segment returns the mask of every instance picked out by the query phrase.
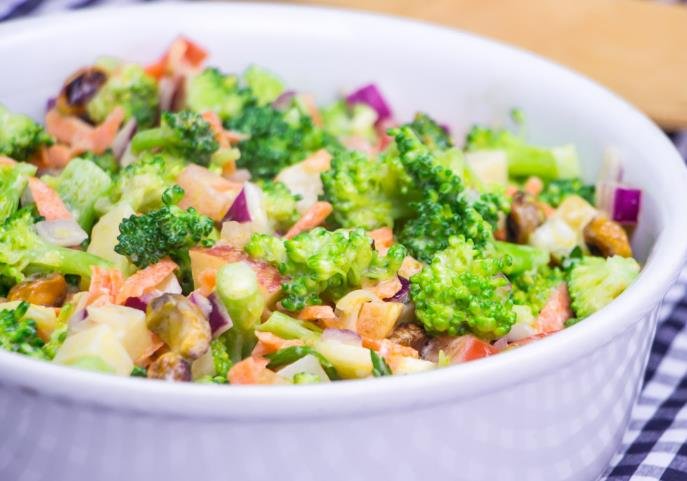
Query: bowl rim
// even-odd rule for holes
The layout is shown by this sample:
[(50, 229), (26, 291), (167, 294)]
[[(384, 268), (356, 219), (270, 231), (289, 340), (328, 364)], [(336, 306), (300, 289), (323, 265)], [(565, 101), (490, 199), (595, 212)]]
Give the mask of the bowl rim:
[[(143, 379), (114, 377), (60, 366), (0, 350), (0, 388), (18, 389), (36, 396), (49, 397), (60, 403), (91, 405), (100, 408), (197, 418), (281, 420), (288, 419), (370, 414), (429, 407), (481, 396), (517, 384), (536, 381), (537, 376), (600, 348), (644, 317), (656, 307), (679, 272), (687, 253), (687, 216), (679, 216), (678, 207), (671, 207), (671, 221), (657, 236), (649, 258), (637, 280), (619, 298), (584, 322), (530, 345), (476, 362), (409, 376), (400, 376), (331, 383), (326, 385), (286, 386), (232, 386), (155, 382)], [(567, 68), (530, 52), (473, 34), (427, 22), (380, 14), (337, 8), (236, 2), (228, 3), (195, 2), (191, 5), (173, 2), (123, 7), (106, 7), (16, 21), (0, 26), (0, 41), (17, 36), (26, 36), (56, 23), (75, 25), (111, 15), (154, 15), (163, 11), (198, 15), (225, 14), (229, 11), (246, 14), (273, 13), (314, 17), (336, 15), (337, 21), (358, 25), (379, 21), (422, 34), (451, 36), (458, 42), (466, 42), (537, 64), (565, 77), (594, 96), (603, 99), (614, 112), (633, 124), (651, 144), (661, 162), (657, 168), (672, 186), (687, 185), (687, 170), (678, 152), (656, 125), (624, 100), (593, 81)], [(674, 188), (667, 206), (687, 205), (687, 189)]]

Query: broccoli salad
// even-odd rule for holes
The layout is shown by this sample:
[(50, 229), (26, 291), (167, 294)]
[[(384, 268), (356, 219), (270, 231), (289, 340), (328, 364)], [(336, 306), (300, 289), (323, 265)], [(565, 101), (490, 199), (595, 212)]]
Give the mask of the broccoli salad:
[(623, 183), (621, 161), (610, 151), (595, 183), (584, 182), (574, 145), (546, 147), (529, 144), (522, 134), (522, 113), (513, 111), (512, 130), (476, 125), (458, 142), (438, 120), (423, 112), (408, 121), (397, 119), (377, 86), (368, 84), (328, 105), (318, 105), (310, 94), (286, 89), (279, 77), (254, 65), (237, 76), (205, 65), (207, 51), (186, 38), (178, 38), (158, 61), (146, 66), (105, 57), (71, 75), (47, 106), (43, 124), (0, 106), (0, 348), (44, 361), (120, 376), (220, 384), (305, 384), (423, 372), (510, 351), (572, 326), (607, 305), (631, 284), (640, 271), (628, 238), (638, 220), (642, 191)]

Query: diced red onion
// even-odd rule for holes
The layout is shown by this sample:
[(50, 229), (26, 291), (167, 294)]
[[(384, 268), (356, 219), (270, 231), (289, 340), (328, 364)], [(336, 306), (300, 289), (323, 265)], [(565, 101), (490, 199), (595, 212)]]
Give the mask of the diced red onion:
[(410, 299), (409, 298), (409, 290), (410, 284), (409, 280), (403, 277), (397, 276), (401, 284), (401, 288), (392, 296), (383, 300), (390, 302), (395, 302), (408, 303)]
[(597, 207), (606, 213), (610, 219), (623, 224), (636, 224), (638, 220), (642, 193), (640, 189), (633, 188), (613, 182), (598, 182), (596, 191), (597, 201)]
[(295, 91), (288, 90), (284, 92), (275, 99), (272, 103), (272, 107), (278, 110), (285, 110), (290, 106), (292, 101), (296, 94)]
[(252, 220), (248, 208), (245, 187), (244, 187), (237, 196), (225, 215), (222, 221), (235, 221), (241, 223), (249, 222)]
[(55, 108), (56, 104), (56, 97), (50, 97), (46, 102), (45, 108), (46, 112), (47, 112)]
[(494, 341), (493, 347), (499, 351), (501, 351), (507, 347), (508, 343), (507, 337), (504, 336), (496, 341), (495, 343)]
[(198, 291), (193, 291), (188, 296), (189, 300), (194, 304), (202, 311), (206, 318), (209, 318), (212, 310), (212, 305), (208, 299), (202, 294)]
[(213, 337), (218, 337), (233, 326), (233, 322), (224, 305), (219, 298), (216, 293), (213, 292), (208, 298), (208, 300), (212, 306), (212, 308), (208, 319)]
[(127, 148), (131, 139), (135, 133), (137, 128), (137, 123), (135, 118), (130, 118), (119, 131), (112, 144), (111, 148), (114, 155), (117, 160), (121, 159)]
[(353, 331), (346, 329), (338, 329), (328, 328), (323, 331), (321, 336), (321, 340), (326, 341), (337, 341), (346, 344), (360, 346), (362, 345), (362, 338), (358, 334)]
[(175, 79), (169, 77), (165, 77), (160, 80), (158, 85), (159, 89), (159, 105), (161, 111), (167, 111), (171, 110), (177, 85)]
[(70, 333), (75, 333), (82, 329), (85, 321), (87, 317), (87, 312), (85, 308), (77, 308), (71, 315), (68, 319), (67, 322), (68, 329)]
[(128, 297), (124, 303), (124, 306), (142, 311), (145, 313), (147, 309), (148, 302), (140, 297)]
[(41, 221), (35, 224), (36, 230), (41, 238), (50, 243), (58, 246), (71, 247), (80, 245), (84, 240), (88, 239), (88, 235), (74, 219), (68, 220), (61, 220)]
[(390, 108), (377, 87), (373, 84), (368, 84), (356, 90), (347, 96), (346, 100), (348, 104), (362, 103), (366, 104), (376, 111), (378, 116), (378, 123), (391, 117), (392, 113)]

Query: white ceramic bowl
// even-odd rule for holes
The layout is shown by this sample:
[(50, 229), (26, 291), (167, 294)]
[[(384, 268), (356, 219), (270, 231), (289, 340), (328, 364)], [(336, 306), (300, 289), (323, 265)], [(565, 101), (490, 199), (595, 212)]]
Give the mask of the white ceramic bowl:
[(393, 479), (510, 480), (590, 480), (599, 475), (616, 449), (640, 385), (655, 327), (655, 309), (681, 266), (687, 246), (687, 177), (681, 159), (663, 134), (640, 113), (601, 87), (565, 69), (521, 51), (463, 33), (405, 20), (333, 10), (259, 5), (195, 3), (94, 11), (13, 23), (0, 27), (0, 102), (40, 117), (44, 102), (71, 71), (105, 53), (148, 63), (180, 32), (210, 48), (212, 63), (236, 72), (254, 61), (283, 75), (288, 84), (326, 99), (339, 90), (377, 81), (402, 120), (420, 108), (449, 123), (459, 136), (473, 121), (501, 122), (514, 105), (525, 109), (531, 139), (549, 144), (576, 143), (590, 180), (596, 173), (604, 146), (618, 146), (625, 161), (627, 180), (645, 190), (645, 200), (633, 247), (646, 264), (640, 278), (617, 301), (580, 324), (530, 346), (472, 363), (420, 375), (297, 387), (235, 387), (162, 383), (92, 374), (0, 352), (0, 480), (241, 480), (296, 479), (300, 481)]

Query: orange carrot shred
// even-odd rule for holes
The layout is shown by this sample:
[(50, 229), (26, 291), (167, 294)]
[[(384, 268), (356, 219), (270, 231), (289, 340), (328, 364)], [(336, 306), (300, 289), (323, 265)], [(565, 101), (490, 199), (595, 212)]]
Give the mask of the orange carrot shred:
[(131, 297), (138, 297), (145, 293), (159, 284), (164, 280), (178, 268), (177, 264), (168, 259), (163, 259), (157, 263), (149, 266), (137, 272), (125, 280), (116, 298), (116, 303), (121, 304)]
[(331, 213), (333, 209), (332, 205), (328, 202), (324, 201), (318, 201), (306, 211), (303, 215), (289, 230), (284, 237), (290, 239), (302, 232), (313, 229), (322, 223)]
[(53, 189), (37, 178), (31, 176), (28, 181), (29, 190), (38, 210), (39, 214), (49, 221), (58, 220), (69, 220), (74, 219), (70, 211), (69, 211), (60, 197)]

